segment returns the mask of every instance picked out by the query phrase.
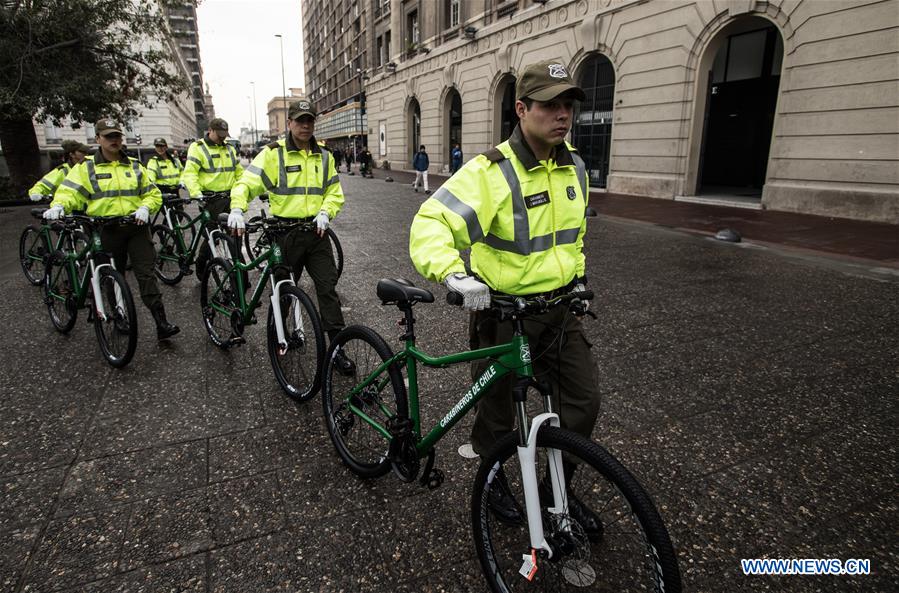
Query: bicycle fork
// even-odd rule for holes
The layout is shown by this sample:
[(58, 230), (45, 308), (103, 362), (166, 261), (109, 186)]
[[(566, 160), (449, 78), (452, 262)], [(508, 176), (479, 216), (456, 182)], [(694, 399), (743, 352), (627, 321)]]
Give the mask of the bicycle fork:
[[(285, 355), (289, 349), (284, 326), (284, 319), (282, 315), (280, 301), (280, 287), (286, 283), (291, 285), (295, 285), (295, 281), (292, 271), (290, 277), (276, 282), (273, 274), (271, 278), (272, 286), (272, 293), (270, 298), (278, 345), (278, 351), (281, 356)], [(298, 307), (293, 307), (294, 325), (298, 331), (302, 332), (304, 328), (302, 326), (302, 318)]]
[[(92, 259), (89, 260), (91, 271), (91, 284), (94, 296), (94, 305), (98, 319), (104, 322), (108, 321), (107, 313), (105, 307), (101, 294), (99, 271), (104, 267), (109, 267), (115, 271), (115, 267), (113, 263), (104, 263), (99, 265)], [(114, 288), (115, 304), (118, 309), (124, 310), (124, 300), (119, 283), (115, 283)]]

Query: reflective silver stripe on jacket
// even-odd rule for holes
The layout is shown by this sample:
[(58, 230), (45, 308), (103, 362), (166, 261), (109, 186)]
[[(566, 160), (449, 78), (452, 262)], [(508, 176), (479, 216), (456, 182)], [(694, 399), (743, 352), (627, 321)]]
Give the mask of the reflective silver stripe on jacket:
[(232, 165), (228, 166), (214, 167), (212, 156), (204, 142), (198, 141), (197, 143), (204, 155), (208, 164), (209, 165), (204, 165), (196, 158), (191, 159), (198, 163), (203, 171), (209, 173), (232, 172), (236, 170), (236, 160), (233, 155), (233, 148), (231, 145), (227, 145), (227, 154), (231, 159)]
[(460, 200), (447, 189), (443, 185), (434, 192), (431, 198), (439, 202), (448, 208), (452, 212), (460, 216), (464, 221), (468, 230), (469, 238), (471, 245), (484, 239), (484, 234), (476, 213), (472, 208)]
[(91, 199), (91, 192), (87, 189), (82, 186), (81, 185), (67, 179), (64, 179), (61, 185), (68, 188), (78, 191), (81, 195), (87, 199)]
[(92, 160), (85, 160), (86, 164), (91, 190), (87, 190), (74, 183), (63, 183), (67, 186), (77, 190), (88, 199), (96, 199), (120, 197), (140, 197), (140, 188), (142, 177), (142, 173), (139, 162), (135, 160), (131, 161), (131, 167), (135, 174), (135, 178), (137, 183), (137, 188), (127, 189), (106, 190), (106, 191), (101, 190), (97, 178), (95, 162)]
[(582, 194), (585, 204), (589, 203), (587, 192), (586, 171), (585, 161), (578, 155), (572, 152), (571, 155), (575, 164), (577, 177), (581, 188)]
[[(323, 187), (302, 187), (304, 186), (290, 187), (288, 183), (286, 165), (285, 160), (286, 146), (280, 144), (277, 152), (278, 158), (278, 166), (279, 174), (278, 185), (270, 189), (271, 193), (278, 195), (323, 195), (327, 185), (327, 176), (328, 152), (322, 149), (322, 163), (325, 171), (322, 177)], [(263, 184), (266, 178), (264, 176)]]
[(246, 172), (259, 176), (263, 184), (267, 191), (271, 191), (275, 186), (268, 177), (264, 170), (251, 164), (246, 168)]

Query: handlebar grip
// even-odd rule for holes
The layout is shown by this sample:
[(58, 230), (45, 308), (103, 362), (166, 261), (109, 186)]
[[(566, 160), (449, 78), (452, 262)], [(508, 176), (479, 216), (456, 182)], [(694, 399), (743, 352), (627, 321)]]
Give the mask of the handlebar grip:
[(594, 293), (590, 290), (587, 290), (575, 293), (576, 298), (583, 300), (592, 300), (594, 297)]
[(464, 303), (464, 298), (462, 294), (454, 291), (448, 291), (446, 298), (446, 302), (451, 305), (456, 306), (462, 306)]

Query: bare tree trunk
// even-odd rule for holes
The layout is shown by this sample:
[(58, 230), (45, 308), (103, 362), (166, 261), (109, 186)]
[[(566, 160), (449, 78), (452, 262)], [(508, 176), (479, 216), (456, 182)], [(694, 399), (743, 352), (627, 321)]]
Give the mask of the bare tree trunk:
[(14, 196), (23, 196), (34, 183), (40, 178), (41, 170), (40, 152), (34, 127), (30, 116), (22, 117), (0, 117), (0, 142), (10, 174), (10, 185)]

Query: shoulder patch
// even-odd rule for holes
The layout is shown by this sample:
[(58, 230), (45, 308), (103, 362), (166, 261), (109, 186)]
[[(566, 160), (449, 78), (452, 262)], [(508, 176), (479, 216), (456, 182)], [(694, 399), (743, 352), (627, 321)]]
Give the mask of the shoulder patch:
[(498, 162), (506, 158), (504, 154), (496, 147), (494, 147), (481, 154), (484, 156), (492, 163)]
[(279, 144), (276, 140), (275, 142), (272, 142), (266, 145), (266, 147), (270, 149), (274, 149), (278, 148)]

